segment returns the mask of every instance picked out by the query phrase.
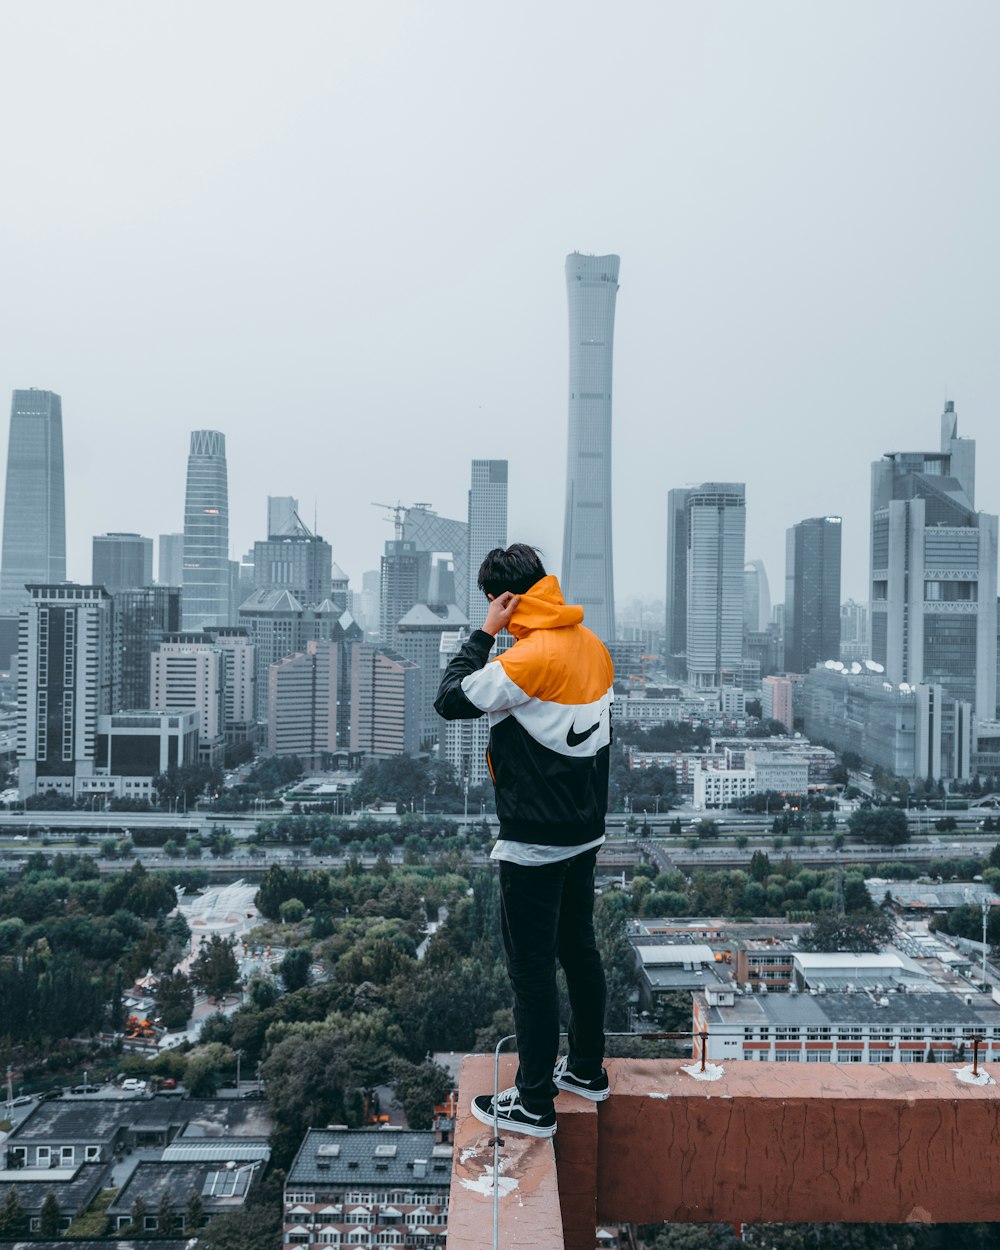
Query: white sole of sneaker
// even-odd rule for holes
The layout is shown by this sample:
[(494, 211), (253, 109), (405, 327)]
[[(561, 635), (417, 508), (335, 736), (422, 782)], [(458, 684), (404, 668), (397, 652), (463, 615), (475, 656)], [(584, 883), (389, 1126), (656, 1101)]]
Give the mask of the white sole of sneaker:
[[(507, 1120), (501, 1114), (495, 1122), (499, 1131), (526, 1135), (538, 1138), (549, 1138), (555, 1135), (556, 1126), (538, 1127), (516, 1121)], [(493, 1115), (482, 1111), (473, 1102), (470, 1108), (474, 1117), (482, 1123), (491, 1128), (495, 1125)]]
[(611, 1092), (610, 1088), (600, 1091), (590, 1091), (580, 1087), (563, 1081), (556, 1078), (554, 1082), (560, 1090), (585, 1098), (590, 1101), (597, 1102), (601, 1102), (607, 1100), (610, 1096)]

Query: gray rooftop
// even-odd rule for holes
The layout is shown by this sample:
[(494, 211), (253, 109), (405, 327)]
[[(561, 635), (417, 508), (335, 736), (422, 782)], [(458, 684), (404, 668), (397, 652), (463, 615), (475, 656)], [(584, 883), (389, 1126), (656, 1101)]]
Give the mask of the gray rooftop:
[(993, 907), (1000, 905), (1000, 898), (990, 886), (981, 882), (902, 882), (874, 878), (865, 880), (866, 889), (873, 900), (880, 905), (888, 890), (894, 902), (905, 908), (932, 910), (946, 910), (970, 903), (979, 907), (985, 897)]
[(231, 1169), (217, 1162), (167, 1162), (143, 1161), (138, 1164), (107, 1209), (110, 1216), (129, 1214), (136, 1199), (141, 1198), (152, 1215), (164, 1196), (169, 1196), (174, 1209), (183, 1209), (193, 1194), (198, 1195), (207, 1213), (241, 1206), (262, 1170), (261, 1163), (242, 1163)]
[[(56, 1241), (31, 1240), (27, 1241), (0, 1241), (0, 1250), (93, 1250), (98, 1247), (102, 1250), (150, 1250), (150, 1239), (102, 1239), (98, 1241), (91, 1239), (64, 1239)], [(161, 1240), (157, 1238), (153, 1244), (157, 1250), (188, 1250), (191, 1244), (190, 1239)]]
[[(436, 1147), (433, 1131), (360, 1129), (310, 1129), (306, 1135), (287, 1176), (286, 1187), (321, 1185), (330, 1187), (366, 1185), (424, 1189), (439, 1188), (446, 1194), (451, 1182), (451, 1147)], [(425, 1163), (424, 1176), (419, 1176), (419, 1160)]]
[(120, 1128), (145, 1133), (183, 1128), (182, 1137), (249, 1137), (267, 1139), (271, 1128), (266, 1103), (228, 1099), (206, 1100), (152, 1097), (143, 1099), (108, 1098), (104, 1099), (58, 1100), (37, 1104), (29, 1116), (11, 1133), (9, 1141), (17, 1145), (72, 1143), (95, 1145), (111, 1141)]
[(808, 993), (769, 993), (737, 996), (733, 1007), (708, 1007), (707, 1012), (710, 1031), (712, 1023), (749, 1026), (779, 1026), (872, 1025), (878, 1027), (898, 1025), (946, 1025), (960, 1027), (971, 1035), (986, 1025), (1000, 1026), (1000, 1007), (984, 996), (970, 1008), (958, 994), (934, 991), (904, 992), (891, 991), (883, 996), (887, 1001), (885, 1006), (877, 1005), (874, 997), (862, 992), (837, 992), (813, 995)]
[(86, 1209), (100, 1188), (108, 1169), (106, 1164), (81, 1164), (71, 1180), (24, 1180), (0, 1181), (0, 1209), (12, 1189), (16, 1189), (19, 1200), (29, 1216), (37, 1215), (41, 1208), (49, 1191), (53, 1192), (63, 1216), (74, 1216)]

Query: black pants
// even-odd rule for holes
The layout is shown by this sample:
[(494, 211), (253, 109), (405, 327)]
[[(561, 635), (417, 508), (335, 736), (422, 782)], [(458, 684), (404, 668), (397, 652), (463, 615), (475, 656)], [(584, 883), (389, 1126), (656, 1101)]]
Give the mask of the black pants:
[(597, 849), (592, 850), (549, 865), (526, 867), (500, 860), (501, 926), (506, 965), (514, 994), (514, 1014), (519, 1060), (516, 1082), (526, 1110), (543, 1114), (550, 1110), (557, 1091), (552, 1078), (559, 1042), (559, 1005), (556, 980), (556, 959), (566, 974), (571, 1012), (568, 1055), (570, 1071), (584, 1079), (597, 1078), (603, 1063), (606, 983), (593, 929), (594, 877)]

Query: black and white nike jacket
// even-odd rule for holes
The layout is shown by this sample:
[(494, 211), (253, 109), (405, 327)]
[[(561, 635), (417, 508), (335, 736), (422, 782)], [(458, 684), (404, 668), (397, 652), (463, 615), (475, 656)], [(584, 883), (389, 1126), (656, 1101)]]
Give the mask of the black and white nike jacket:
[(487, 762), (495, 787), (501, 839), (552, 846), (574, 846), (599, 838), (603, 833), (607, 803), (614, 667), (606, 647), (583, 623), (583, 608), (565, 604), (556, 577), (547, 575), (522, 596), (508, 627), (517, 640), (513, 647), (490, 662), (493, 636), (475, 630), (445, 670), (434, 707), (447, 720), (489, 716), (490, 732)]

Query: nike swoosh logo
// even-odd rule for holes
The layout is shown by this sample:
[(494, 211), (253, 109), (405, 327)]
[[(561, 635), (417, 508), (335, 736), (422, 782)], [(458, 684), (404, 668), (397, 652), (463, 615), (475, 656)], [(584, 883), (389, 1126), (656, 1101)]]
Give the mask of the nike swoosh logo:
[(566, 735), (566, 745), (572, 748), (581, 744), (597, 731), (600, 725), (600, 719), (596, 723), (583, 733), (577, 733), (572, 725)]

